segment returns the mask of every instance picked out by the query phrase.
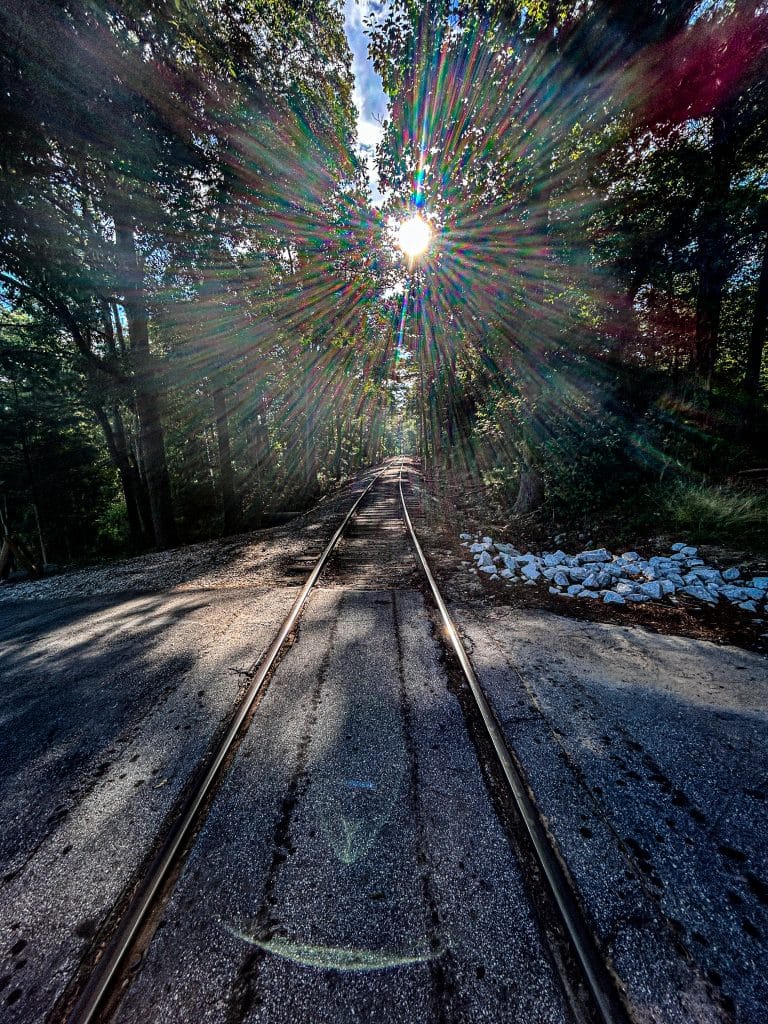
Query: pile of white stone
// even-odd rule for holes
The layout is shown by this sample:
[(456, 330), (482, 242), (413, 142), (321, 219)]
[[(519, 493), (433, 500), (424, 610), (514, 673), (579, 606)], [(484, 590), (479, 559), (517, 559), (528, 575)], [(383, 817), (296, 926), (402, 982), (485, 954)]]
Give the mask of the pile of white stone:
[(635, 550), (615, 555), (603, 547), (570, 555), (560, 550), (540, 554), (522, 553), (511, 545), (495, 541), (491, 537), (462, 533), (460, 537), (464, 547), (468, 547), (474, 561), (469, 570), (486, 574), (493, 580), (510, 584), (547, 582), (550, 593), (569, 598), (591, 599), (619, 605), (668, 599), (674, 602), (678, 593), (713, 605), (723, 599), (750, 613), (768, 612), (768, 576), (758, 576), (745, 580), (737, 566), (723, 570), (706, 564), (698, 555), (698, 549), (680, 542), (672, 545), (670, 554), (643, 559)]

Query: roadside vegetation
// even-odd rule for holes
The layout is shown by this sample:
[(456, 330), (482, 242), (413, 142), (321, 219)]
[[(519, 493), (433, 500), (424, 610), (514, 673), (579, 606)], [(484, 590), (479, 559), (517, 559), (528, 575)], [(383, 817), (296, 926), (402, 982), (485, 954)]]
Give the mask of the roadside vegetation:
[[(63, 3), (5, 4), (0, 19), (0, 525), (37, 566), (159, 548), (269, 524), (304, 507), (359, 467), (400, 452), (420, 455), (437, 494), (460, 494), (521, 529), (677, 533), (684, 540), (768, 551), (768, 366), (768, 16), (753, 2), (495, 3), (395, 0), (370, 18), (371, 55), (391, 105), (376, 157), (384, 203), (373, 207), (356, 139), (351, 56), (335, 0), (300, 6), (286, 0)], [(415, 214), (427, 221), (432, 240), (424, 256), (405, 263), (394, 246), (391, 222)]]

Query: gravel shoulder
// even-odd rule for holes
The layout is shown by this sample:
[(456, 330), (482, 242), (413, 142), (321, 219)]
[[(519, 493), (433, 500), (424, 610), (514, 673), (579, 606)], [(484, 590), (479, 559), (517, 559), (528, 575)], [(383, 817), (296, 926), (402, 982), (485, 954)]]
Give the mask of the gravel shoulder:
[[(585, 621), (642, 626), (659, 634), (708, 640), (768, 654), (768, 562), (764, 556), (710, 544), (690, 549), (673, 536), (638, 537), (611, 547), (614, 565), (586, 565), (587, 569), (623, 570), (612, 579), (569, 588), (593, 592), (565, 595), (566, 585), (588, 582), (581, 577), (571, 576), (574, 564), (584, 565), (579, 553), (597, 555), (605, 539), (601, 537), (528, 534), (524, 522), (496, 523), (482, 495), (452, 493), (444, 496), (442, 504), (418, 478), (411, 478), (410, 512), (416, 516), (421, 539), (443, 592), (455, 599), (486, 606), (547, 611), (563, 617)], [(618, 554), (632, 550), (637, 565), (646, 568), (634, 578), (633, 596), (611, 594), (605, 603), (606, 589), (620, 592), (619, 579), (627, 577), (625, 559)], [(474, 541), (493, 538), (498, 574), (515, 576), (514, 581), (492, 576), (493, 568), (480, 569)], [(501, 560), (496, 553), (495, 544), (500, 542), (502, 551), (513, 549), (524, 557)], [(681, 547), (695, 556), (676, 568), (672, 563)], [(566, 578), (558, 579), (557, 567), (545, 572), (554, 562), (567, 562)], [(529, 575), (522, 565), (532, 553), (538, 572)], [(564, 556), (550, 560), (542, 558), (547, 552)], [(661, 579), (662, 596), (656, 594), (656, 582)], [(759, 590), (747, 585), (757, 577)]]
[(69, 570), (41, 579), (0, 583), (0, 622), (14, 614), (14, 605), (27, 601), (60, 600), (109, 594), (150, 593), (173, 590), (181, 591), (223, 589), (253, 586), (301, 585), (315, 561), (349, 507), (370, 481), (375, 470), (363, 472), (303, 514), (281, 526), (156, 552), (118, 561)]

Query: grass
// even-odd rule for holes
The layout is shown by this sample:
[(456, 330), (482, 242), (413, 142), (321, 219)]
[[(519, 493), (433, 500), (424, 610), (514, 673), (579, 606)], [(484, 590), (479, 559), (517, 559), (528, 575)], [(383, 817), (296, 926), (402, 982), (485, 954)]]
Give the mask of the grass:
[(759, 553), (768, 552), (768, 494), (740, 490), (724, 485), (676, 481), (649, 494), (649, 504), (657, 524), (663, 523), (665, 531), (678, 533), (681, 540), (697, 543), (732, 544)]

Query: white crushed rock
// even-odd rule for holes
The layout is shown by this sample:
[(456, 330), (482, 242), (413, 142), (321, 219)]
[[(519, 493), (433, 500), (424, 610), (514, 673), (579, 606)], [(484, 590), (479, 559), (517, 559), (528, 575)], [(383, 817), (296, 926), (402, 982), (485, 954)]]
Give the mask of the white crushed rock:
[(668, 600), (675, 603), (679, 594), (713, 605), (724, 600), (752, 614), (768, 613), (768, 576), (742, 577), (740, 568), (734, 566), (723, 570), (707, 563), (699, 557), (697, 548), (681, 542), (673, 544), (669, 552), (644, 559), (635, 550), (614, 554), (604, 547), (570, 554), (559, 549), (554, 552), (522, 553), (513, 546), (479, 534), (461, 533), (462, 546), (469, 548), (475, 564), (468, 564), (469, 572), (480, 571), (502, 584), (546, 582), (550, 593), (567, 598), (601, 600), (607, 604), (620, 605)]

